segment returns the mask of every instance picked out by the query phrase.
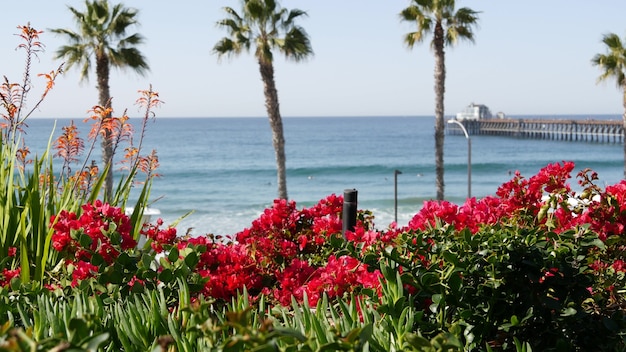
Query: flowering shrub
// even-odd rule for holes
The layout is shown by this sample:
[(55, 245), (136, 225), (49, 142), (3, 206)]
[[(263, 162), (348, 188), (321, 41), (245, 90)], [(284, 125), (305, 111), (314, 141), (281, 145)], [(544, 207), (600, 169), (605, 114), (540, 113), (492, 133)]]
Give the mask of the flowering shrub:
[[(331, 298), (338, 298), (367, 289), (379, 294), (381, 274), (376, 270), (368, 271), (368, 265), (350, 256), (332, 254), (339, 251), (344, 241), (341, 234), (342, 197), (331, 195), (312, 207), (298, 210), (293, 202), (277, 200), (273, 208), (266, 210), (249, 228), (237, 234), (238, 241), (217, 241), (208, 236), (189, 238), (176, 237), (176, 229), (172, 227), (163, 228), (163, 221), (159, 218), (155, 224), (145, 224), (140, 234), (146, 237), (147, 245), (143, 250), (136, 249), (137, 243), (131, 236), (130, 218), (119, 209), (97, 200), (81, 207), (81, 214), (63, 210), (51, 219), (52, 234), (51, 245), (63, 259), (67, 282), (61, 276), (48, 287), (54, 289), (68, 285), (75, 288), (85, 281), (84, 287), (96, 285), (95, 289), (102, 293), (109, 284), (124, 285), (124, 290), (141, 291), (145, 288), (174, 282), (177, 277), (185, 278), (196, 289), (194, 294), (228, 301), (245, 289), (253, 296), (265, 294), (287, 307), (294, 296), (301, 303), (306, 296), (310, 304), (314, 306), (324, 293)], [(378, 238), (376, 231), (364, 227), (372, 218), (362, 215), (354, 232), (350, 232), (346, 235), (356, 243), (371, 243)], [(153, 259), (146, 263), (144, 257), (153, 258), (158, 254), (162, 254), (155, 268)], [(366, 241), (365, 233), (374, 235)]]
[(170, 245), (174, 244), (176, 239), (177, 233), (176, 228), (172, 227), (169, 227), (165, 229), (162, 229), (163, 224), (163, 220), (159, 218), (155, 224), (145, 224), (140, 233), (147, 237), (152, 248), (156, 253), (162, 253), (165, 245)]
[[(331, 195), (310, 208), (297, 209), (294, 201), (276, 200), (273, 207), (265, 210), (257, 220), (253, 221), (252, 226), (235, 235), (236, 242), (214, 242), (199, 238), (185, 240), (189, 242), (205, 245), (207, 249), (200, 257), (196, 270), (203, 278), (208, 279), (202, 291), (204, 295), (227, 300), (235, 296), (245, 288), (252, 295), (265, 294), (284, 305), (290, 305), (292, 296), (300, 302), (307, 296), (311, 304), (315, 304), (321, 295), (325, 293), (334, 298), (353, 292), (360, 287), (379, 289), (379, 274), (375, 271), (371, 273), (367, 272), (368, 266), (351, 257), (346, 256), (336, 257), (333, 253), (339, 250), (344, 241), (341, 234), (342, 226), (341, 214), (343, 203), (342, 196)], [(362, 232), (365, 221), (359, 221), (358, 231)], [(185, 241), (181, 241), (178, 246), (185, 247)]]
[(52, 247), (59, 252), (65, 252), (65, 259), (85, 260), (90, 261), (94, 255), (98, 255), (105, 264), (111, 264), (119, 255), (121, 250), (126, 250), (136, 247), (137, 243), (130, 235), (131, 226), (129, 217), (124, 214), (120, 208), (113, 207), (108, 204), (103, 204), (99, 199), (92, 204), (87, 204), (82, 206), (82, 213), (79, 217), (74, 213), (63, 210), (59, 215), (51, 218), (52, 227), (55, 231), (52, 237)]

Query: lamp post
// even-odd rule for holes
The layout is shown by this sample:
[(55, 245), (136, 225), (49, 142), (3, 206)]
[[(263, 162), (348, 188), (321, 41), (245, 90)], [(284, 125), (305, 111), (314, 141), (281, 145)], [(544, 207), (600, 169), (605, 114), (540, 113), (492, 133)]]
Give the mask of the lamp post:
[(467, 140), (468, 144), (468, 198), (471, 198), (471, 139), (466, 129), (462, 123), (457, 120), (453, 119), (446, 121), (450, 124), (457, 124), (462, 130)]
[(398, 206), (397, 185), (397, 178), (398, 174), (402, 174), (402, 172), (401, 171), (396, 169), (394, 172), (394, 207), (395, 221), (397, 224), (398, 214), (397, 216), (398, 210), (397, 212)]

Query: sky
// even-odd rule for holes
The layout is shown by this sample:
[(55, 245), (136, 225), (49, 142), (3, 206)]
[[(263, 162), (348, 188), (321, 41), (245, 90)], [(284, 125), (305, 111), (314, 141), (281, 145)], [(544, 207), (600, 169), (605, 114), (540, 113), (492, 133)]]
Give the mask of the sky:
[[(468, 7), (480, 12), (474, 43), (460, 41), (455, 47), (446, 49), (446, 73), (445, 114), (450, 117), (472, 102), (486, 104), (492, 111), (514, 116), (573, 114), (588, 115), (623, 114), (622, 96), (613, 81), (598, 84), (599, 69), (590, 63), (594, 54), (606, 52), (601, 41), (603, 34), (612, 32), (626, 38), (626, 0), (457, 0), (457, 7)], [(434, 116), (434, 59), (429, 45), (431, 38), (410, 50), (403, 44), (403, 35), (416, 29), (413, 24), (399, 21), (399, 12), (410, 4), (409, 0), (283, 0), (282, 4), (286, 9), (299, 8), (309, 14), (298, 22), (310, 36), (314, 56), (304, 62), (294, 63), (276, 55), (275, 72), (282, 117), (317, 116)], [(123, 5), (138, 9), (140, 26), (130, 28), (130, 33), (140, 32), (147, 41), (137, 48), (147, 57), (151, 69), (146, 76), (140, 76), (130, 71), (112, 70), (110, 80), (111, 93), (116, 111), (127, 109), (130, 116), (141, 114), (134, 102), (138, 97), (137, 91), (145, 89), (151, 84), (164, 103), (155, 113), (159, 117), (266, 117), (262, 84), (257, 64), (251, 54), (219, 60), (211, 49), (226, 33), (214, 24), (225, 16), (223, 6), (239, 7), (239, 0), (124, 0)], [(15, 82), (21, 81), (24, 64), (24, 52), (14, 50), (20, 44), (17, 26), (27, 24), (44, 31), (40, 38), (47, 48), (33, 64), (33, 73), (48, 73), (62, 62), (54, 58), (54, 53), (65, 41), (51, 32), (51, 28), (76, 28), (67, 6), (84, 9), (84, 0), (25, 0), (3, 2), (0, 26), (0, 74)], [(85, 118), (89, 109), (98, 102), (94, 71), (90, 81), (81, 83), (75, 68), (65, 73), (33, 117)], [(45, 83), (35, 76), (29, 103), (34, 104)]]

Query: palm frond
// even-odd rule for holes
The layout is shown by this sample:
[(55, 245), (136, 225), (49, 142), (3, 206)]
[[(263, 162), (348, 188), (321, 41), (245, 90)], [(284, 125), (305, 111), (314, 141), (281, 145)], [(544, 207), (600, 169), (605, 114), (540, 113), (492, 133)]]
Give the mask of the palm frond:
[(305, 11), (297, 9), (288, 10), (282, 7), (274, 0), (247, 0), (243, 2), (241, 15), (230, 7), (223, 8), (228, 17), (217, 22), (217, 26), (226, 29), (228, 37), (221, 39), (212, 50), (220, 57), (226, 55), (230, 56), (239, 54), (244, 50), (248, 51), (253, 44), (255, 48), (254, 54), (260, 62), (269, 63), (273, 62), (273, 51), (277, 50), (283, 53), (285, 57), (299, 62), (313, 54), (308, 34), (300, 27), (295, 24), (295, 19), (308, 15)]
[(112, 55), (109, 57), (111, 66), (122, 69), (130, 68), (137, 73), (141, 75), (145, 75), (149, 68), (146, 58), (142, 55), (140, 51), (133, 47), (131, 48), (122, 48), (118, 50), (111, 51)]
[(241, 46), (242, 41), (234, 41), (229, 38), (224, 38), (218, 42), (213, 48), (213, 52), (217, 54), (219, 58), (225, 56), (230, 57), (239, 55), (244, 49), (248, 48), (242, 45)]
[(596, 54), (592, 59), (592, 64), (599, 67), (601, 71), (600, 75), (597, 79), (598, 83), (608, 80), (612, 78), (615, 79), (616, 84), (619, 89), (626, 89), (626, 46), (619, 36), (613, 33), (608, 33), (603, 36), (602, 41), (605, 45), (606, 50), (606, 54)]
[(81, 75), (81, 80), (87, 80), (91, 67), (90, 58), (98, 53), (108, 55), (111, 65), (120, 68), (129, 67), (142, 76), (150, 68), (145, 58), (136, 47), (144, 42), (144, 37), (137, 33), (126, 35), (129, 27), (137, 24), (137, 9), (127, 8), (120, 4), (110, 7), (108, 1), (96, 0), (86, 0), (84, 12), (72, 7), (67, 7), (73, 15), (76, 25), (76, 32), (69, 29), (51, 29), (53, 33), (63, 35), (70, 43), (58, 49), (56, 53), (56, 58), (66, 60), (68, 68), (80, 65)]
[(281, 45), (281, 50), (286, 57), (294, 59), (297, 62), (305, 59), (313, 55), (313, 53), (309, 38), (304, 29), (296, 26), (291, 29), (286, 35), (282, 47)]
[(145, 39), (142, 35), (138, 33), (134, 33), (134, 34), (120, 40), (118, 44), (118, 47), (126, 47), (139, 45), (144, 43)]
[(431, 0), (413, 0), (412, 5), (401, 11), (400, 16), (401, 21), (414, 23), (417, 27), (417, 31), (405, 35), (405, 44), (411, 49), (415, 44), (423, 41), (426, 35), (433, 33), (436, 24), (441, 24), (445, 32), (445, 44), (450, 45), (456, 44), (458, 40), (465, 39), (473, 43), (474, 39), (473, 29), (477, 26), (479, 12), (466, 7), (461, 8), (455, 11), (455, 0), (449, 0), (433, 1)]
[(286, 23), (284, 24), (290, 25), (294, 22), (296, 18), (303, 17), (308, 17), (308, 13), (304, 11), (298, 9), (294, 9), (290, 11), (287, 17), (284, 22)]

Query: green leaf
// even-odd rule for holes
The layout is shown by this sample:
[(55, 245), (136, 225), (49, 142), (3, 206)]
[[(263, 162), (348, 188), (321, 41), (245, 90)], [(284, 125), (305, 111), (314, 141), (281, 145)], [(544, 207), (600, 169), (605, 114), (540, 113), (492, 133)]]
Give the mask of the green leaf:
[(444, 251), (442, 254), (445, 260), (449, 263), (455, 265), (453, 266), (458, 266), (459, 262), (459, 258), (458, 253), (454, 253), (449, 251)]
[(133, 261), (129, 254), (125, 252), (123, 252), (116, 258), (116, 262), (120, 263), (121, 264), (125, 267), (130, 264), (133, 264)]
[(81, 233), (79, 237), (79, 241), (80, 245), (84, 248), (88, 248), (90, 247), (93, 240), (92, 239), (89, 235), (82, 233)]
[(103, 343), (107, 342), (109, 339), (109, 333), (103, 333), (96, 335), (89, 338), (83, 345), (84, 349), (88, 351), (95, 351), (99, 350)]
[(461, 294), (463, 287), (463, 281), (460, 274), (458, 273), (453, 273), (450, 277), (448, 281), (448, 284), (453, 294)]
[(439, 276), (435, 273), (431, 272), (427, 272), (422, 275), (419, 279), (423, 288), (430, 288), (435, 285), (439, 283)]
[(597, 237), (590, 240), (586, 240), (581, 242), (581, 246), (584, 247), (596, 247), (602, 250), (603, 250), (606, 248), (605, 243), (598, 238)]
[(307, 337), (299, 331), (293, 328), (277, 326), (273, 328), (274, 331), (278, 333), (278, 335), (283, 336), (293, 337), (294, 338), (301, 342), (305, 342), (307, 339)]
[(511, 326), (515, 326), (519, 325), (519, 320), (517, 316), (516, 315), (512, 315), (514, 316), (511, 316), (510, 323), (511, 321)]
[(198, 256), (195, 252), (190, 252), (185, 258), (185, 264), (190, 268), (195, 268), (199, 261), (200, 260)]
[(175, 263), (179, 258), (179, 252), (177, 247), (172, 247), (169, 254), (168, 255), (168, 259), (171, 263)]
[(93, 253), (90, 261), (91, 263), (92, 264), (96, 266), (100, 266), (103, 264), (105, 264), (104, 258), (98, 253)]
[(173, 280), (174, 282), (174, 276), (172, 270), (168, 269), (164, 269), (159, 275), (159, 280), (165, 283), (171, 283)]
[(359, 343), (363, 345), (372, 338), (374, 330), (373, 325), (374, 324), (369, 323), (360, 329), (359, 338)]
[(413, 333), (407, 333), (405, 336), (405, 340), (409, 345), (413, 347), (417, 350), (420, 351), (432, 349), (433, 347), (429, 340), (417, 334)]
[(87, 323), (84, 319), (80, 318), (72, 318), (69, 323), (69, 326), (70, 330), (74, 331), (76, 336), (82, 337), (87, 336), (90, 334)]
[(561, 312), (561, 316), (565, 317), (569, 316), (573, 316), (577, 314), (577, 310), (571, 307), (568, 307)]
[(144, 252), (141, 256), (140, 266), (139, 264), (139, 266), (145, 269), (149, 269), (150, 268), (152, 263), (153, 263), (154, 258), (152, 255), (145, 253)]

